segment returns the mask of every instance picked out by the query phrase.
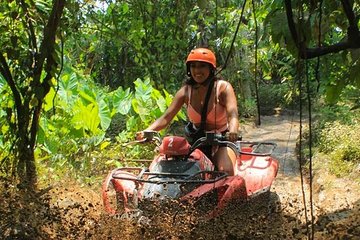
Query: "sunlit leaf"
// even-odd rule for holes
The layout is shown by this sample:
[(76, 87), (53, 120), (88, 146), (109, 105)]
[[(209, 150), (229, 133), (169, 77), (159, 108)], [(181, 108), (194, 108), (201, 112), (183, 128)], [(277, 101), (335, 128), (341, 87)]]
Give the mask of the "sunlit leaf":
[(164, 112), (167, 108), (167, 106), (166, 101), (164, 97), (160, 96), (156, 101), (158, 107), (161, 112)]
[(152, 88), (149, 78), (144, 81), (138, 78), (134, 83), (135, 85), (135, 97), (138, 99), (140, 99), (145, 102), (147, 101), (151, 98)]
[(102, 142), (100, 146), (100, 150), (104, 150), (105, 148), (111, 144), (111, 142), (109, 141), (105, 141), (103, 142)]
[(85, 100), (85, 103), (96, 103), (96, 94), (93, 89), (91, 89), (88, 87), (83, 87), (83, 89), (78, 92), (80, 93), (78, 93), (80, 97), (84, 100)]
[(71, 104), (74, 99), (75, 99), (75, 95), (74, 95), (77, 88), (78, 82), (76, 77), (76, 73), (68, 73), (63, 75), (60, 82), (59, 83), (59, 89), (57, 93), (62, 100), (67, 104)]
[(123, 115), (129, 114), (128, 113), (131, 108), (131, 101), (132, 95), (129, 88), (124, 91), (120, 86), (114, 93), (113, 95), (113, 99), (114, 107), (116, 108), (117, 112)]
[(49, 110), (53, 109), (54, 105), (53, 107), (54, 96), (55, 98), (55, 92), (53, 88), (51, 88), (47, 95), (45, 97), (43, 103), (43, 108), (45, 112), (49, 111)]
[(94, 134), (98, 132), (99, 131), (98, 127), (100, 123), (100, 118), (98, 114), (98, 107), (93, 104), (89, 104), (85, 106), (81, 101), (78, 101), (76, 105), (74, 107), (74, 115), (72, 119), (72, 123), (74, 127), (74, 128), (78, 129), (82, 128), (89, 131)]
[(1, 75), (3, 74), (0, 74), (0, 92), (2, 92), (4, 87), (7, 85), (5, 78)]
[(101, 126), (102, 130), (107, 130), (110, 125), (111, 121), (111, 115), (110, 110), (107, 104), (104, 100), (100, 100), (98, 103), (99, 109), (99, 114)]

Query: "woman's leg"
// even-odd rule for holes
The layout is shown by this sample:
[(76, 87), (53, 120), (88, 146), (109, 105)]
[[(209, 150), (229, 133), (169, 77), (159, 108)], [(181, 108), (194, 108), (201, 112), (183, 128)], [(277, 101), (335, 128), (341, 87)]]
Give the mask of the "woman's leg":
[(234, 151), (231, 148), (227, 147), (219, 147), (219, 148), (216, 152), (213, 157), (213, 161), (219, 171), (223, 171), (227, 173), (228, 173), (229, 176), (233, 176), (234, 174), (234, 169), (236, 161), (236, 155)]

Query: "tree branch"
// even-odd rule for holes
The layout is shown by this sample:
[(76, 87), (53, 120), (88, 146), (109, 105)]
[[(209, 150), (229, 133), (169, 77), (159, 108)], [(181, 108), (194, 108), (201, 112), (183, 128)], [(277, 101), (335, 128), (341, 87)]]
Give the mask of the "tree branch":
[(288, 24), (291, 35), (294, 42), (299, 51), (300, 58), (305, 59), (310, 59), (325, 55), (331, 53), (336, 53), (346, 49), (355, 48), (360, 48), (360, 32), (357, 26), (357, 21), (354, 13), (352, 9), (352, 5), (350, 4), (349, 0), (341, 0), (343, 7), (345, 13), (347, 17), (349, 22), (349, 26), (347, 35), (348, 37), (346, 41), (340, 42), (326, 47), (308, 48), (305, 46), (303, 42), (300, 42), (298, 34), (296, 30), (296, 26), (293, 17), (292, 8), (291, 4), (291, 0), (285, 0), (285, 6), (287, 17)]
[[(53, 4), (52, 10), (47, 24), (44, 29), (44, 37), (40, 47), (40, 54), (34, 70), (34, 86), (41, 89), (43, 91), (37, 91), (41, 93), (41, 95), (37, 96), (38, 103), (34, 110), (33, 115), (30, 133), (31, 135), (30, 144), (31, 148), (35, 146), (39, 118), (42, 107), (43, 100), (46, 95), (50, 90), (50, 82), (53, 76), (53, 69), (57, 67), (57, 63), (54, 57), (55, 51), (55, 47), (56, 33), (58, 28), (60, 24), (61, 15), (62, 15), (66, 0), (55, 0)], [(41, 84), (40, 80), (41, 74), (44, 67), (45, 58), (46, 59), (45, 70), (47, 73)]]
[(40, 47), (40, 51), (35, 65), (34, 72), (34, 82), (40, 83), (40, 78), (44, 65), (45, 59), (47, 60), (46, 67), (46, 72), (50, 72), (49, 66), (50, 67), (53, 65), (54, 61), (52, 55), (54, 51), (54, 47), (55, 41), (56, 31), (58, 27), (65, 3), (66, 0), (54, 0), (53, 8), (49, 17), (49, 20), (47, 24), (44, 29), (44, 37)]
[(285, 0), (285, 6), (287, 18), (287, 20), (289, 28), (292, 38), (295, 43), (296, 47), (298, 48), (300, 47), (299, 40), (295, 25), (293, 17), (292, 7), (291, 2), (291, 0)]
[(22, 102), (21, 101), (21, 96), (17, 88), (13, 78), (10, 71), (9, 67), (5, 58), (1, 52), (0, 54), (0, 72), (3, 76), (8, 84), (9, 85), (14, 97), (15, 105), (17, 109), (17, 111), (18, 115), (21, 111)]
[(343, 6), (344, 11), (348, 19), (350, 27), (355, 28), (357, 29), (357, 25), (355, 15), (352, 9), (352, 5), (350, 4), (348, 0), (341, 0), (341, 2)]
[(350, 48), (359, 48), (360, 46), (360, 34), (356, 19), (355, 15), (352, 9), (354, 7), (350, 4), (349, 0), (341, 0), (343, 7), (345, 13), (347, 17), (349, 22), (348, 33), (348, 41), (350, 44)]
[(32, 45), (32, 48), (36, 50), (37, 53), (37, 45), (36, 36), (33, 24), (32, 23), (30, 17), (29, 19), (29, 14), (27, 6), (24, 0), (21, 0), (20, 3), (22, 8), (25, 13), (25, 17), (27, 25), (27, 29), (29, 30), (29, 35), (30, 41)]
[(301, 54), (299, 55), (304, 59), (310, 59), (318, 57), (323, 56), (330, 53), (335, 53), (351, 48), (351, 46), (349, 42), (347, 41), (343, 42), (341, 42), (328, 46), (324, 47), (310, 48), (306, 48), (305, 50), (305, 54), (304, 52)]

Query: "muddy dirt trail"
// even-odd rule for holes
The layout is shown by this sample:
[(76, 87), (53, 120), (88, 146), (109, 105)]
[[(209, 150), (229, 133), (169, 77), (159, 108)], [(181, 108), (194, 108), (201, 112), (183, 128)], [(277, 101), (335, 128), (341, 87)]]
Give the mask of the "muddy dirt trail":
[[(16, 187), (6, 182), (1, 186), (0, 203), (0, 233), (1, 239), (140, 239), (275, 239), (312, 239), (311, 230), (314, 230), (313, 239), (360, 239), (360, 192), (358, 184), (342, 179), (336, 179), (325, 172), (318, 172), (314, 175), (313, 194), (313, 205), (309, 201), (310, 188), (306, 180), (302, 185), (296, 153), (296, 143), (299, 133), (299, 121), (297, 115), (288, 115), (263, 116), (261, 125), (257, 127), (251, 123), (242, 124), (242, 134), (244, 140), (273, 141), (279, 145), (273, 155), (279, 160), (280, 166), (279, 172), (271, 190), (270, 200), (259, 198), (250, 203), (232, 205), (219, 217), (210, 221), (205, 220), (197, 209), (174, 202), (169, 202), (161, 205), (144, 203), (144, 215), (147, 221), (141, 222), (118, 219), (104, 214), (100, 193), (100, 183), (93, 186), (81, 185), (64, 180), (44, 194), (40, 193), (36, 194), (30, 193), (25, 189), (18, 191)], [(313, 225), (309, 224), (311, 220), (311, 209), (314, 216)]]
[[(312, 188), (310, 188), (308, 174), (303, 174), (303, 180), (301, 179), (299, 162), (297, 158), (296, 147), (298, 141), (300, 130), (300, 120), (298, 114), (288, 114), (286, 115), (262, 116), (260, 127), (255, 127), (254, 124), (243, 124), (242, 129), (244, 139), (251, 140), (259, 139), (263, 141), (272, 141), (277, 143), (278, 147), (274, 153), (274, 157), (278, 159), (280, 164), (279, 172), (271, 190), (276, 193), (279, 198), (280, 218), (284, 228), (288, 228), (291, 234), (284, 239), (360, 239), (360, 189), (359, 184), (350, 180), (342, 179), (338, 179), (328, 173), (325, 168), (313, 170), (313, 181)], [(315, 157), (312, 161), (322, 161)], [(309, 170), (308, 164), (302, 167)], [(302, 129), (306, 129), (306, 124), (303, 124)], [(270, 236), (263, 237), (265, 239)]]

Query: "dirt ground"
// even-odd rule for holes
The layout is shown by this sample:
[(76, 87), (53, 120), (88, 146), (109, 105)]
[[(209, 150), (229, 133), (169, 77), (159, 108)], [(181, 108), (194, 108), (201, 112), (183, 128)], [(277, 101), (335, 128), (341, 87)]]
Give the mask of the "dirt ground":
[[(148, 203), (144, 205), (143, 214), (146, 218), (144, 222), (124, 220), (104, 213), (100, 192), (100, 183), (92, 186), (66, 181), (60, 182), (48, 189), (34, 193), (20, 189), (3, 179), (0, 191), (0, 239), (140, 239), (274, 239), (360, 239), (360, 188), (358, 183), (350, 180), (336, 178), (327, 173), (326, 169), (314, 171), (313, 185), (310, 189), (307, 176), (301, 181), (299, 166), (296, 156), (296, 143), (299, 133), (299, 121), (297, 115), (288, 114), (284, 115), (265, 116), (261, 118), (262, 124), (258, 127), (251, 123), (242, 124), (242, 134), (244, 140), (252, 140), (273, 141), (279, 145), (273, 155), (279, 160), (280, 166), (278, 175), (272, 187), (270, 201), (266, 202), (260, 198), (246, 204), (233, 204), (220, 216), (210, 221), (205, 219), (193, 206), (172, 202), (162, 204)], [(312, 204), (310, 204), (310, 192), (312, 192)]]
[[(281, 219), (284, 220), (284, 227), (288, 223), (294, 235), (285, 239), (306, 239), (310, 238), (319, 239), (360, 239), (360, 188), (359, 183), (348, 179), (338, 179), (327, 172), (325, 168), (313, 168), (313, 175), (312, 186), (310, 189), (308, 173), (303, 175), (303, 180), (301, 180), (300, 169), (299, 163), (297, 159), (296, 146), (300, 131), (300, 125), (299, 116), (295, 114), (280, 115), (270, 116), (262, 116), (260, 127), (255, 127), (254, 124), (245, 124), (242, 129), (244, 138), (253, 140), (258, 139), (275, 142), (279, 145), (273, 155), (280, 161), (279, 173), (276, 180), (273, 185), (272, 190), (279, 196), (279, 200), (281, 207)], [(302, 130), (305, 131), (306, 125), (306, 120), (303, 120)], [(303, 172), (308, 172), (309, 165), (305, 165)], [(323, 161), (314, 156), (313, 161)]]

